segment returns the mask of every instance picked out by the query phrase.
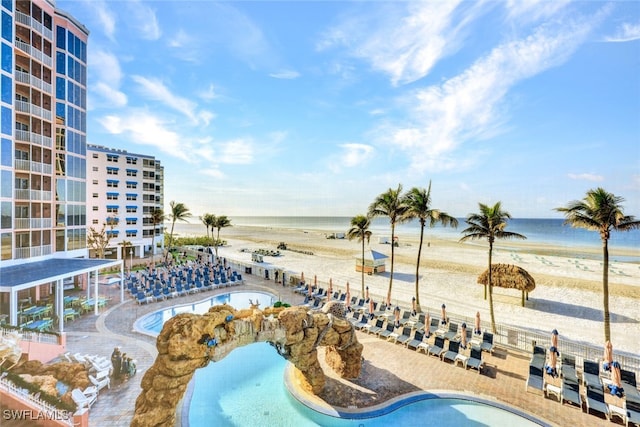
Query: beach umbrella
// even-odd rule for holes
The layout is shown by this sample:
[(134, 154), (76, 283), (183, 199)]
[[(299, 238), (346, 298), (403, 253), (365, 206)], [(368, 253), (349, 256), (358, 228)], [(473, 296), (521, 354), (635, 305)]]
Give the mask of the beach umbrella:
[(429, 312), (427, 312), (425, 319), (425, 329), (427, 338), (430, 337), (430, 333), (431, 334), (429, 329), (431, 321)]
[(417, 314), (416, 299), (415, 297), (412, 297), (412, 315), (415, 316)]
[(301, 272), (300, 281), (303, 285), (305, 282), (304, 272)]
[(373, 318), (374, 316), (374, 303), (372, 299), (370, 299), (369, 302), (369, 308), (370, 318)]
[(350, 291), (350, 285), (348, 281), (347, 280), (346, 287), (346, 293), (349, 293)]
[(555, 346), (551, 346), (549, 350), (549, 363), (547, 369), (547, 373), (554, 376), (554, 378), (557, 374), (556, 372), (557, 361), (557, 357), (559, 354), (556, 347)]
[(558, 332), (555, 328), (552, 332), (551, 337), (551, 346), (557, 348), (558, 348)]
[[(314, 286), (317, 286), (317, 275), (314, 275)], [(304, 274), (302, 277), (302, 281), (304, 281)]]
[(481, 321), (480, 314), (479, 310), (476, 314), (475, 319), (475, 326), (474, 333), (478, 335), (482, 334), (481, 333)]
[(327, 292), (327, 299), (331, 301), (333, 290), (332, 280), (329, 281), (329, 286)]
[(367, 285), (365, 292), (365, 301), (369, 301), (370, 300), (369, 293), (369, 288)]
[(611, 370), (611, 368), (613, 360), (613, 350), (611, 341), (607, 340), (605, 343), (604, 349), (603, 368), (603, 369), (607, 371)]
[(389, 292), (388, 291), (386, 300), (386, 304), (389, 310), (390, 308), (391, 310), (391, 293)]
[(399, 324), (400, 318), (400, 309), (397, 305), (394, 310), (394, 315), (395, 319), (394, 321), (394, 325), (396, 328), (400, 326), (400, 322)]
[(464, 349), (466, 349), (467, 345), (466, 330), (467, 327), (466, 323), (463, 322), (461, 325), (461, 342), (460, 346)]
[(619, 363), (616, 361), (612, 362), (611, 373), (611, 377), (612, 383), (610, 387), (610, 391), (612, 395), (616, 395), (621, 397), (623, 389), (621, 382), (621, 368)]
[(351, 311), (350, 305), (351, 303), (351, 297), (349, 288), (347, 283), (346, 298), (346, 305), (347, 311)]
[[(525, 270), (519, 266), (507, 264), (499, 264), (491, 264), (492, 286), (497, 287), (518, 289), (522, 292), (521, 305), (524, 306), (525, 294), (528, 300), (528, 293), (535, 289), (535, 281), (531, 275)], [(488, 285), (488, 269), (478, 276), (477, 284)]]
[(441, 324), (446, 324), (447, 322), (446, 309), (446, 305), (444, 304), (442, 304), (441, 309)]

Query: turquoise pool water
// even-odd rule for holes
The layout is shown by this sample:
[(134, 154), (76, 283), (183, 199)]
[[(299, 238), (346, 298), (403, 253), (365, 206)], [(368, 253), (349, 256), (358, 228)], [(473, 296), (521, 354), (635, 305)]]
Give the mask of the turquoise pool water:
[(277, 426), (287, 427), (314, 426), (338, 427), (441, 426), (495, 426), (524, 427), (542, 425), (520, 415), (498, 407), (464, 398), (443, 398), (429, 394), (419, 397), (412, 397), (410, 401), (397, 403), (393, 407), (364, 415), (369, 418), (347, 419), (324, 415), (305, 406), (292, 397), (284, 385), (283, 375), (287, 361), (280, 356), (272, 346), (266, 343), (257, 343), (245, 347), (237, 348), (224, 359), (196, 371), (183, 405), (182, 425), (191, 427), (230, 426), (272, 427)]
[(199, 302), (179, 305), (156, 311), (142, 317), (135, 322), (134, 329), (140, 332), (156, 336), (160, 333), (163, 324), (170, 318), (180, 313), (189, 313), (202, 314), (207, 312), (211, 306), (224, 304), (228, 304), (237, 309), (249, 308), (250, 304), (249, 299), (254, 302), (258, 301), (261, 308), (272, 306), (276, 299), (274, 295), (265, 292), (253, 291), (237, 291), (224, 294), (220, 294)]

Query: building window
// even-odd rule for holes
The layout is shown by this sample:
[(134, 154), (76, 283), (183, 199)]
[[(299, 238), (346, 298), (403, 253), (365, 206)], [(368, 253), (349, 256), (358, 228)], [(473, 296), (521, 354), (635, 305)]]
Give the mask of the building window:
[(107, 193), (107, 200), (118, 200), (118, 194), (116, 193)]
[(94, 211), (98, 211), (99, 207), (98, 209), (98, 206), (92, 206), (92, 210)]
[(97, 159), (99, 157), (97, 153), (93, 153), (92, 157), (95, 159)]
[(110, 175), (118, 175), (118, 169), (116, 168), (107, 168), (107, 174)]
[(119, 157), (118, 155), (108, 154), (107, 155), (107, 161), (110, 162), (117, 162)]
[(136, 201), (137, 199), (137, 195), (135, 194), (127, 194), (126, 196), (126, 200), (129, 201)]
[(98, 219), (93, 219), (92, 222), (92, 224), (97, 224), (99, 223)]
[(137, 235), (137, 231), (135, 230), (127, 230), (126, 233), (126, 237), (136, 237)]
[(92, 167), (92, 171), (95, 172), (99, 171), (98, 170), (98, 168), (99, 167), (96, 166)]
[(137, 211), (137, 207), (135, 206), (127, 206), (126, 208), (126, 212), (129, 213), (136, 213)]
[(126, 163), (129, 164), (136, 165), (137, 163), (137, 158), (129, 157), (126, 158)]
[(98, 185), (98, 180), (94, 180), (92, 181), (93, 185)]
[(93, 193), (92, 196), (94, 198), (98, 198), (99, 197), (98, 193)]
[(127, 176), (132, 177), (136, 177), (137, 175), (137, 171), (132, 169), (127, 169)]
[(117, 188), (118, 186), (118, 182), (120, 181), (112, 180), (107, 180), (107, 187), (112, 188)]
[(137, 218), (127, 218), (126, 220), (126, 224), (129, 225), (136, 225), (137, 223)]
[(118, 213), (118, 207), (116, 206), (107, 206), (107, 213)]

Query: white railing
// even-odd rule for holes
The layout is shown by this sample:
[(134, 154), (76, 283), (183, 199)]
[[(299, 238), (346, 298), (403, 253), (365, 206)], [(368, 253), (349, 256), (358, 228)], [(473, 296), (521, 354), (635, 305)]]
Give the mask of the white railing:
[(29, 160), (17, 159), (15, 161), (15, 167), (17, 170), (28, 171), (31, 169), (30, 164), (31, 163)]
[(26, 218), (15, 218), (15, 225), (14, 225), (16, 229), (26, 229), (30, 227), (30, 219)]
[(15, 105), (17, 111), (28, 113), (30, 113), (31, 109), (30, 108), (30, 103), (25, 101), (20, 101), (16, 100), (14, 105)]
[(30, 55), (31, 55), (31, 46), (28, 44), (19, 40), (15, 40), (15, 46), (19, 49), (25, 52)]
[(26, 72), (20, 71), (15, 71), (16, 80), (21, 83), (28, 84), (30, 84), (30, 74)]
[(50, 218), (34, 218), (30, 219), (30, 224), (31, 228), (51, 228), (51, 226), (52, 222)]
[(35, 76), (23, 71), (15, 71), (16, 80), (21, 83), (29, 84), (49, 94), (52, 94), (52, 85)]
[(19, 11), (15, 11), (15, 16), (16, 22), (20, 23), (26, 26), (31, 26), (31, 17)]
[(20, 141), (25, 141), (30, 142), (30, 133), (29, 131), (19, 130), (16, 129), (15, 131), (16, 139)]
[[(53, 333), (41, 332), (33, 330), (26, 330), (22, 329), (19, 331), (20, 339), (21, 341), (34, 342), (40, 343), (53, 344), (57, 345), (61, 343), (60, 342), (58, 335)], [(0, 328), (0, 336), (4, 336), (9, 335), (16, 332), (16, 329), (12, 329)]]
[(26, 189), (16, 189), (14, 192), (14, 197), (17, 199), (25, 200), (29, 200), (30, 198), (30, 190)]
[(41, 145), (45, 147), (51, 148), (52, 146), (52, 138), (47, 136), (41, 136)]
[(52, 147), (52, 138), (50, 137), (27, 131), (19, 130), (15, 130), (16, 134), (16, 140), (30, 142), (35, 144), (44, 146), (50, 148)]
[(7, 379), (0, 379), (0, 388), (5, 392), (26, 403), (30, 407), (38, 411), (43, 418), (51, 419), (63, 424), (70, 426), (74, 426), (73, 415), (71, 412), (59, 409), (45, 402), (31, 394), (26, 390), (19, 387)]
[(14, 248), (14, 255), (16, 259), (25, 259), (30, 257), (30, 248), (26, 247), (28, 248)]
[(16, 199), (27, 200), (42, 200), (47, 201), (51, 200), (52, 191), (16, 189), (14, 193)]

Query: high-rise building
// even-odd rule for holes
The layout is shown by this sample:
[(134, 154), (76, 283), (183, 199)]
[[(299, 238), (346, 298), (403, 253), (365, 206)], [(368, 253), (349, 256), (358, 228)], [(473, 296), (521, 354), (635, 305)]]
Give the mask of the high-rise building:
[(0, 69), (0, 138), (0, 286), (0, 307), (4, 315), (11, 310), (11, 323), (17, 323), (16, 308), (52, 296), (57, 286), (61, 289), (63, 281), (88, 281), (87, 273), (93, 273), (97, 278), (98, 267), (111, 264), (105, 261), (87, 262), (59, 262), (87, 257), (86, 185), (86, 102), (88, 29), (67, 13), (56, 8), (55, 0), (1, 0)]
[(88, 227), (99, 232), (103, 229), (110, 239), (104, 258), (128, 259), (139, 257), (147, 253), (157, 253), (159, 247), (164, 248), (164, 222), (154, 224), (151, 217), (154, 210), (163, 209), (164, 178), (163, 167), (160, 162), (152, 156), (132, 153), (127, 151), (87, 144), (87, 168), (89, 176), (87, 187), (87, 217)]

